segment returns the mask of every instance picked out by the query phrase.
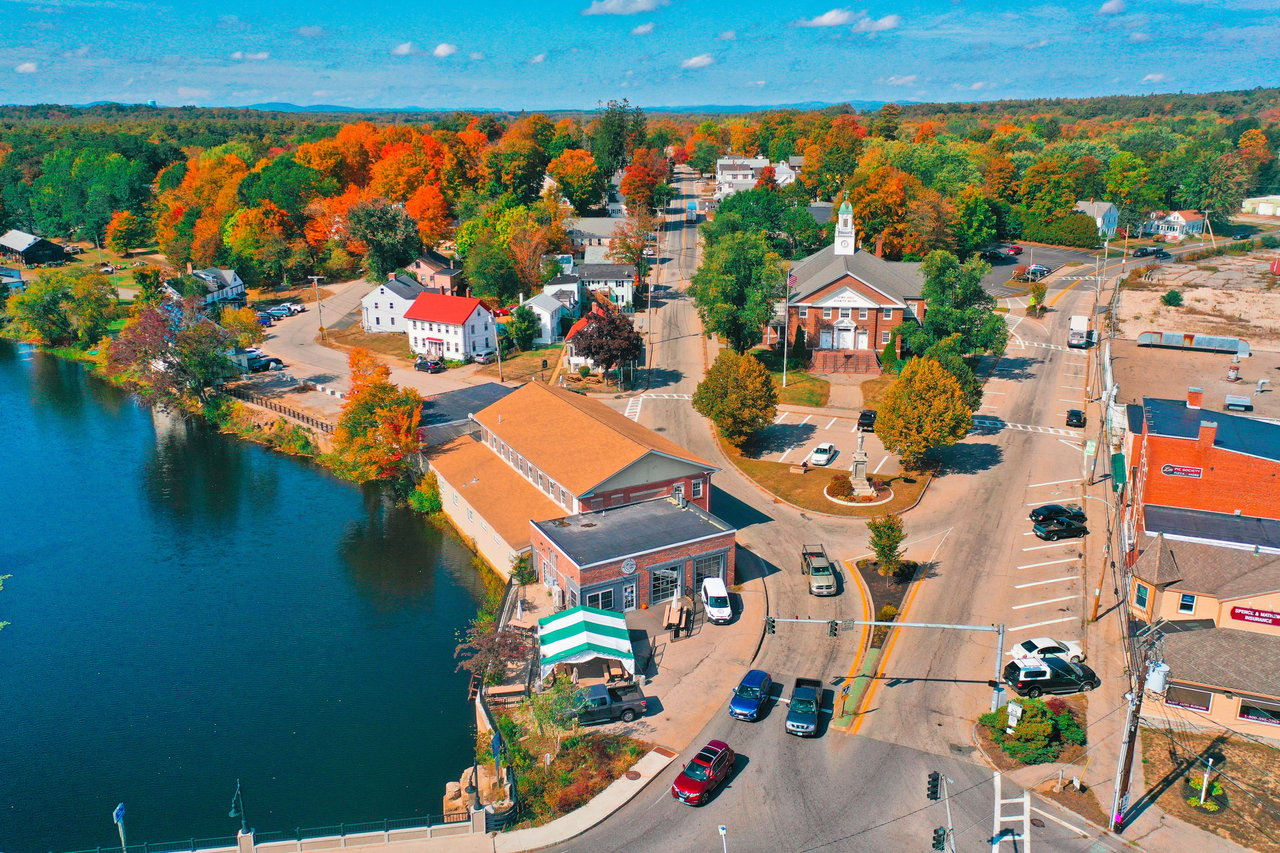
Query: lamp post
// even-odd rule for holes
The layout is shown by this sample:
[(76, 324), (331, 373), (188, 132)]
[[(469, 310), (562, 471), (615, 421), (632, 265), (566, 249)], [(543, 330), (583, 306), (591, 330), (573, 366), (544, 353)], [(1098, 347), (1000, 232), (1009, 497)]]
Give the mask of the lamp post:
[(469, 783), (464, 790), (472, 798), (470, 807), (472, 811), (477, 811), (481, 809), (482, 805), (479, 798), (478, 779), (478, 769), (476, 764), (473, 760), (472, 774)]
[(251, 833), (247, 825), (247, 818), (243, 804), (242, 792), (240, 779), (237, 779), (236, 787), (228, 817), (233, 818), (239, 818), (241, 822), (240, 834), (245, 835)]
[(313, 285), (320, 335), (323, 340), (325, 337), (325, 330), (322, 317), (322, 309), (318, 286), (319, 281), (324, 279), (320, 276), (312, 275), (308, 277)]

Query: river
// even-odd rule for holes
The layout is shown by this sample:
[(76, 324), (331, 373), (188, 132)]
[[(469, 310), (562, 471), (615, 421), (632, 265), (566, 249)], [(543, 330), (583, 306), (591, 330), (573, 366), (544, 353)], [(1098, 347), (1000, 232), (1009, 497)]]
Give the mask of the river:
[(444, 785), (472, 761), (474, 717), (452, 655), (457, 633), (476, 611), (482, 585), (461, 542), (390, 500), (380, 488), (347, 485), (310, 463), (154, 411), (72, 363), (0, 340), (0, 574), (10, 574), (0, 600), (0, 677), (0, 852), (43, 853), (119, 844), (111, 812), (123, 800), (129, 843), (228, 836), (240, 826), (227, 813), (239, 777), (250, 826), (265, 831), (440, 813)]

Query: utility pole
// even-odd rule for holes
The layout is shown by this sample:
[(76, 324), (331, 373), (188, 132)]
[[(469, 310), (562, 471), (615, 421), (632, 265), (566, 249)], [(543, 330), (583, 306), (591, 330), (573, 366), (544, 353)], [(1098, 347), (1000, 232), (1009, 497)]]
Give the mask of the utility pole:
[(1132, 762), (1135, 749), (1143, 695), (1143, 691), (1140, 684), (1137, 688), (1126, 693), (1125, 698), (1128, 703), (1128, 709), (1121, 751), (1117, 767), (1115, 788), (1113, 794), (1109, 829), (1118, 833), (1123, 828), (1125, 812), (1128, 806), (1128, 791), (1131, 775)]
[(308, 277), (313, 285), (319, 328), (319, 332), (323, 341), (325, 338), (325, 330), (322, 317), (322, 309), (318, 286), (319, 282), (324, 278), (320, 276), (312, 275)]

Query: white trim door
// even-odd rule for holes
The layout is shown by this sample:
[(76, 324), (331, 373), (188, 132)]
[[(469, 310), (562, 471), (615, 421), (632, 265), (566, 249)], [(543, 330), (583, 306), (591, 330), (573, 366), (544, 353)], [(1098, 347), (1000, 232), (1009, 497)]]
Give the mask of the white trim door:
[(868, 331), (864, 329), (859, 329), (856, 334), (856, 349), (860, 350), (864, 350), (868, 349)]
[(847, 350), (853, 348), (854, 336), (854, 330), (850, 328), (836, 328), (836, 350)]
[(821, 329), (819, 337), (819, 349), (827, 350), (832, 349), (832, 333), (830, 329)]

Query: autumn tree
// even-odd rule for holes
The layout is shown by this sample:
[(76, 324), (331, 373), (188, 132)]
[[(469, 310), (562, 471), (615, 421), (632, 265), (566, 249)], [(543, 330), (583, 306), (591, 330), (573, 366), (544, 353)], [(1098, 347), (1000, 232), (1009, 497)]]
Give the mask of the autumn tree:
[(550, 247), (549, 227), (537, 221), (527, 210), (517, 221), (511, 223), (507, 231), (506, 238), (507, 247), (515, 275), (530, 295), (549, 278), (544, 258)]
[(106, 227), (106, 245), (112, 251), (127, 258), (130, 248), (141, 245), (145, 241), (147, 234), (146, 223), (132, 212), (127, 210), (115, 212)]
[(961, 336), (957, 333), (936, 342), (921, 354), (922, 358), (937, 362), (955, 378), (961, 387), (966, 404), (971, 410), (976, 412), (981, 404), (983, 389), (982, 381), (976, 375), (961, 349), (963, 345)]
[(383, 198), (357, 204), (349, 211), (347, 227), (349, 235), (365, 246), (364, 267), (367, 274), (374, 281), (385, 280), (389, 273), (412, 262), (422, 252), (422, 241), (417, 224), (404, 210), (393, 206)]
[(869, 545), (876, 556), (878, 573), (886, 577), (895, 575), (902, 569), (904, 552), (901, 546), (905, 539), (905, 533), (900, 515), (892, 514), (867, 521), (867, 528), (870, 535)]
[(561, 192), (579, 215), (585, 215), (591, 210), (601, 205), (607, 183), (607, 176), (597, 166), (595, 159), (589, 151), (582, 149), (567, 149), (548, 165), (547, 173), (558, 183)]
[(268, 201), (263, 203), (261, 207), (240, 209), (230, 216), (225, 225), (222, 242), (230, 262), (246, 282), (252, 286), (284, 284), (286, 267), (291, 255), (291, 249), (288, 232), (288, 215)]
[(77, 345), (88, 346), (97, 343), (105, 334), (114, 314), (116, 290), (105, 276), (90, 270), (56, 270), (45, 273), (8, 299), (6, 310), (20, 332), (24, 335), (53, 346)]
[(364, 392), (368, 388), (379, 383), (390, 382), (390, 368), (382, 362), (368, 349), (361, 347), (355, 347), (348, 352), (348, 366), (350, 381), (350, 395), (357, 395)]
[(734, 447), (741, 447), (753, 436), (773, 422), (777, 411), (777, 395), (774, 383), (766, 368), (758, 359), (728, 350), (722, 350), (695, 391), (692, 402), (694, 409), (712, 421), (721, 435)]
[(205, 318), (198, 300), (189, 298), (179, 303), (161, 306), (147, 305), (134, 315), (108, 347), (106, 364), (108, 373), (142, 396), (162, 406), (172, 408), (189, 408), (204, 403), (213, 384), (236, 372), (227, 352), (233, 343), (233, 333)]
[(408, 200), (405, 205), (405, 212), (417, 222), (419, 235), (425, 247), (434, 247), (449, 235), (452, 223), (449, 207), (439, 184), (431, 181), (419, 187)]
[(630, 362), (638, 361), (643, 356), (643, 341), (628, 317), (617, 309), (607, 309), (602, 312), (594, 312), (588, 316), (587, 325), (579, 331), (573, 339), (574, 349), (577, 355), (587, 358), (607, 376), (609, 372)]
[(259, 344), (265, 339), (266, 331), (257, 317), (257, 313), (254, 309), (246, 307), (224, 309), (219, 322), (233, 337), (232, 341), (236, 347), (245, 348)]
[(924, 188), (919, 195), (908, 203), (905, 223), (908, 229), (903, 242), (903, 253), (919, 257), (935, 250), (954, 250), (956, 242), (955, 236), (957, 216), (956, 207), (936, 190)]
[(634, 269), (634, 288), (637, 299), (646, 292), (646, 283), (651, 264), (645, 251), (650, 245), (649, 241), (660, 221), (648, 209), (635, 212), (615, 228), (607, 255), (608, 259), (617, 263), (632, 265)]
[(352, 377), (352, 388), (345, 399), (338, 425), (334, 433), (334, 448), (328, 459), (336, 473), (355, 482), (374, 480), (402, 480), (411, 473), (413, 456), (419, 451), (421, 444), (418, 435), (422, 404), (422, 397), (416, 390), (399, 388), (388, 381), (389, 370), (374, 361), (368, 352), (357, 348), (348, 356)]
[(655, 198), (658, 186), (665, 181), (669, 170), (667, 162), (661, 153), (650, 149), (637, 149), (634, 153), (632, 161), (627, 167), (620, 185), (620, 191), (624, 197), (631, 212), (650, 211), (656, 209)]
[(907, 246), (910, 227), (907, 223), (911, 204), (924, 190), (919, 179), (892, 166), (882, 165), (859, 177), (858, 183), (850, 189), (847, 198), (852, 207), (854, 220), (861, 231), (864, 245), (879, 239), (884, 256), (895, 259), (900, 257)]
[(900, 457), (904, 468), (918, 470), (928, 453), (937, 448), (951, 445), (965, 437), (972, 426), (972, 415), (958, 381), (936, 361), (913, 357), (907, 363), (898, 378), (888, 391), (878, 412), (876, 432), (885, 447)]
[(729, 235), (707, 248), (703, 263), (693, 278), (690, 289), (706, 330), (719, 335), (739, 354), (760, 342), (763, 328), (772, 316), (783, 286), (784, 272), (782, 259), (769, 249), (762, 234), (737, 233)]

